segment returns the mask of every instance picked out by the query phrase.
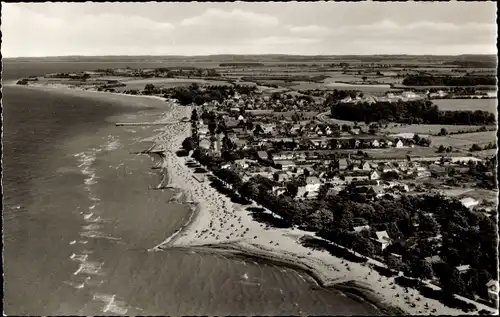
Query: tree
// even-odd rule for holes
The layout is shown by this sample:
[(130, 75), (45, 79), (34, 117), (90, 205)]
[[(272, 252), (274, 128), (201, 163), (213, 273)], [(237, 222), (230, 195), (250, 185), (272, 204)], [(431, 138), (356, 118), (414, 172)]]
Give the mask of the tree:
[(196, 145), (195, 141), (190, 137), (188, 137), (183, 141), (182, 146), (185, 150), (189, 152), (190, 151), (195, 149)]
[(198, 115), (196, 109), (193, 109), (191, 116), (191, 120), (195, 122), (198, 121)]
[(155, 90), (155, 86), (152, 84), (146, 84), (144, 90), (148, 92), (151, 92)]
[(447, 129), (443, 128), (442, 127), (439, 133), (439, 135), (444, 136), (448, 135), (448, 133)]
[(476, 151), (480, 151), (483, 149), (477, 144), (473, 144), (469, 151), (472, 152)]
[(367, 80), (367, 77), (365, 76), (362, 77), (363, 82)]
[(441, 153), (445, 152), (446, 149), (445, 148), (443, 145), (440, 145), (437, 151), (437, 153)]
[(296, 196), (298, 192), (298, 186), (294, 182), (290, 182), (286, 184), (286, 190), (288, 195), (293, 198), (296, 197)]
[(264, 131), (261, 126), (262, 125), (259, 124), (255, 125), (255, 128), (253, 132), (255, 136), (257, 136), (263, 133)]
[(253, 181), (251, 180), (249, 181), (244, 183), (240, 189), (239, 191), (241, 196), (242, 195), (245, 198), (255, 199), (258, 197), (259, 191), (257, 184)]

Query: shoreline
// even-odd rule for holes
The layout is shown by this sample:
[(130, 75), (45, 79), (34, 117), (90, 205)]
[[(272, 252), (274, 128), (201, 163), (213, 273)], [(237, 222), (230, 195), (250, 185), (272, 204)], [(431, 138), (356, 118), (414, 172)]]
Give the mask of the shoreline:
[[(179, 149), (184, 138), (190, 135), (190, 126), (180, 123), (157, 130), (162, 132), (142, 141), (152, 141), (156, 145), (164, 146), (166, 155), (161, 163), (162, 167), (166, 169), (168, 182), (166, 187), (172, 186), (182, 192), (185, 198), (189, 192), (196, 204), (191, 204), (190, 216), (182, 227), (162, 242), (148, 251), (159, 251), (169, 248), (188, 249), (209, 252), (225, 252), (234, 256), (250, 257), (266, 261), (272, 261), (282, 266), (294, 266), (296, 270), (306, 272), (319, 286), (335, 288), (347, 283), (354, 283), (353, 289), (370, 298), (367, 302), (376, 306), (380, 310), (394, 309), (411, 314), (418, 314), (418, 308), (412, 308), (399, 298), (395, 304), (393, 294), (404, 294), (401, 290), (390, 291), (390, 278), (380, 277), (377, 282), (377, 274), (372, 270), (359, 264), (345, 261), (321, 251), (304, 248), (296, 239), (306, 235), (315, 236), (311, 233), (295, 230), (273, 228), (269, 230), (252, 218), (245, 209), (256, 204), (243, 206), (235, 204), (205, 183), (198, 183), (192, 177), (193, 171), (185, 165), (185, 158), (176, 156), (175, 151)], [(161, 99), (165, 105), (171, 106), (168, 113), (159, 120), (164, 120), (170, 117), (177, 117), (189, 116), (192, 108), (166, 103), (163, 97), (128, 95), (122, 93), (102, 92), (101, 96), (120, 95), (138, 97), (144, 97), (150, 100)], [(436, 314), (449, 314), (453, 315), (464, 314), (459, 310), (449, 308), (434, 300), (424, 298), (421, 304), (428, 302), (432, 308), (437, 308)], [(235, 232), (237, 224), (249, 229), (238, 236)], [(39, 87), (57, 91), (62, 91), (57, 87)], [(74, 88), (64, 87), (65, 91), (74, 91)], [(416, 291), (414, 297), (421, 296)], [(366, 277), (372, 273), (369, 281)], [(89, 93), (94, 91), (80, 90)], [(368, 287), (360, 286), (365, 283)], [(226, 239), (219, 237), (226, 235)], [(256, 236), (252, 240), (249, 236)], [(347, 271), (344, 262), (348, 265)]]

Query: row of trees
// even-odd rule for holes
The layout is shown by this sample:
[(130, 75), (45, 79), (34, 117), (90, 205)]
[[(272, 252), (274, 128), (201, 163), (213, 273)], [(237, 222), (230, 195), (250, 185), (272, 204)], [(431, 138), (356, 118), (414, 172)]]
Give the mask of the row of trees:
[(173, 98), (177, 99), (181, 105), (188, 105), (193, 104), (201, 105), (207, 102), (216, 101), (221, 102), (235, 95), (236, 92), (243, 94), (251, 94), (257, 89), (256, 86), (241, 86), (243, 85), (226, 86), (222, 85), (218, 86), (207, 86), (202, 89), (198, 84), (193, 84), (188, 87), (178, 87), (170, 89), (168, 94)]
[(490, 125), (495, 123), (496, 119), (493, 113), (480, 110), (472, 111), (440, 111), (439, 108), (430, 101), (416, 100), (417, 101), (399, 102), (394, 103), (386, 102), (378, 102), (370, 104), (366, 102), (354, 103), (336, 103), (330, 104), (332, 117), (343, 120), (371, 122), (377, 122), (383, 120), (387, 120), (391, 122), (406, 123), (410, 124), (417, 123), (427, 124), (472, 125)]
[(488, 85), (492, 85), (492, 86), (497, 84), (495, 76), (462, 76), (458, 77), (446, 76), (410, 76), (406, 77), (403, 81), (403, 85), (412, 86), (467, 86)]
[(477, 144), (473, 144), (470, 149), (469, 151), (472, 152), (486, 150), (492, 149), (496, 149), (497, 147), (496, 143), (492, 142), (491, 142), (486, 145), (482, 147), (481, 146)]

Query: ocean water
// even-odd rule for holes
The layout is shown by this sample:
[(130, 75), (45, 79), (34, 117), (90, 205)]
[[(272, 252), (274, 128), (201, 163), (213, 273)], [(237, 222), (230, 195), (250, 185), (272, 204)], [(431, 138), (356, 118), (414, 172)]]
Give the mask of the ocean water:
[[(168, 203), (172, 193), (167, 190), (151, 190), (161, 179), (149, 157), (129, 154), (147, 148), (139, 140), (152, 134), (152, 128), (132, 127), (115, 127), (112, 122), (154, 119), (169, 109), (135, 109), (113, 102), (17, 87), (3, 87), (3, 109), (4, 297), (5, 314), (10, 315), (97, 315), (187, 315), (191, 314), (258, 315), (353, 315), (371, 315), (378, 312), (368, 304), (358, 302), (333, 290), (317, 288), (305, 274), (273, 265), (228, 258), (217, 254), (200, 254), (188, 251), (174, 250), (155, 252), (146, 251), (175, 232), (189, 216), (187, 207)], [(6, 79), (16, 78), (16, 69), (6, 64), (4, 72)], [(50, 69), (44, 64), (43, 72), (61, 71), (55, 63)], [(34, 73), (40, 72), (36, 65), (31, 65)]]

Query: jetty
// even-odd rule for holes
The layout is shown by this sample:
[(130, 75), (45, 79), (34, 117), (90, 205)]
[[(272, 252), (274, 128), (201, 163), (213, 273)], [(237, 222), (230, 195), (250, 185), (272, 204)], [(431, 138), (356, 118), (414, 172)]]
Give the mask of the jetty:
[(177, 124), (182, 122), (184, 121), (172, 121), (170, 122), (138, 122), (120, 123), (115, 123), (115, 126), (160, 126)]

